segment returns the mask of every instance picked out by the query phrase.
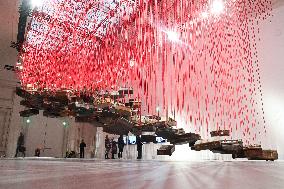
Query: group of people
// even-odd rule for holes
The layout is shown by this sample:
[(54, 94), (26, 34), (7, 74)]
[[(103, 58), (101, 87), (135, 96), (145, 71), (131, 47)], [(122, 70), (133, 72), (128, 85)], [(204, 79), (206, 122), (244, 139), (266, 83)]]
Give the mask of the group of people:
[[(123, 136), (121, 134), (119, 138), (118, 137), (118, 142), (115, 141), (113, 137), (110, 141), (108, 135), (106, 135), (105, 140), (105, 159), (110, 159), (109, 156), (111, 152), (111, 159), (115, 159), (115, 154), (117, 154), (117, 151), (118, 153), (118, 158), (122, 158), (122, 154), (124, 146)], [(120, 150), (118, 151), (117, 148), (118, 148)], [(118, 143), (118, 147), (117, 146)]]
[[(122, 158), (123, 151), (125, 144), (123, 139), (123, 135), (120, 135), (117, 142), (113, 139), (115, 138), (109, 139), (108, 135), (106, 135), (105, 140), (105, 159), (110, 159), (109, 155), (110, 155), (111, 152), (111, 159), (115, 159), (115, 154), (119, 153), (118, 154), (118, 159)], [(17, 157), (19, 152), (23, 152), (22, 153), (25, 158), (25, 152), (26, 150), (24, 146), (24, 136), (22, 132), (21, 132), (19, 137), (18, 138), (16, 152), (15, 157)], [(136, 136), (136, 140), (138, 155), (137, 159), (141, 159), (142, 157), (142, 147), (143, 143), (141, 142), (141, 138), (138, 136)], [(84, 151), (85, 153), (86, 142), (85, 144), (84, 140), (81, 140), (80, 147), (80, 158), (84, 158), (85, 154)], [(40, 150), (38, 147), (35, 151), (35, 156), (40, 156)]]
[[(118, 148), (118, 157), (119, 159), (122, 158), (123, 149), (125, 144), (123, 139), (123, 135), (120, 135), (117, 142), (112, 137), (111, 141), (108, 136), (109, 135), (106, 135), (105, 140), (105, 159), (110, 159), (109, 156), (110, 152), (111, 154), (111, 159), (115, 159), (115, 154), (117, 154), (117, 146)], [(136, 141), (138, 154), (137, 159), (142, 159), (142, 146), (143, 144), (141, 140), (140, 136), (136, 136)]]
[[(118, 158), (122, 158), (122, 156), (124, 145), (123, 135), (120, 135), (119, 139), (118, 137), (118, 142), (117, 142), (113, 139), (115, 138), (109, 139), (108, 135), (106, 135), (105, 140), (105, 159), (110, 159), (109, 155), (111, 154), (111, 159), (115, 159), (115, 154), (119, 153), (118, 154)], [(84, 158), (84, 149), (86, 146), (86, 145), (83, 139), (80, 144), (80, 158)]]

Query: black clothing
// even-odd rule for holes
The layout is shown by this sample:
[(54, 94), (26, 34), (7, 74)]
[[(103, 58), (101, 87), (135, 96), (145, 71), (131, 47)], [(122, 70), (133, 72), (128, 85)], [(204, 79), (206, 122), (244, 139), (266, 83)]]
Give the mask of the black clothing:
[(118, 157), (118, 158), (122, 158), (123, 149), (119, 148)]
[(123, 137), (119, 137), (118, 140), (118, 148), (119, 148), (123, 149), (125, 144), (124, 143)]
[(125, 144), (124, 143), (123, 136), (120, 136), (118, 139), (118, 147), (119, 149), (118, 158), (122, 158), (122, 154), (123, 150)]
[(138, 155), (137, 159), (142, 159), (142, 149), (140, 150), (136, 150), (138, 151)]
[(114, 157), (115, 154), (117, 154), (117, 146), (115, 141), (112, 141), (112, 159), (116, 159)]
[(24, 135), (22, 134), (18, 137), (17, 146), (21, 146), (24, 145)]
[(85, 148), (86, 146), (85, 142), (81, 142), (80, 144), (80, 148)]
[(137, 147), (138, 155), (137, 159), (142, 159), (142, 147), (143, 143), (141, 142), (141, 138), (138, 136), (136, 136), (136, 141)]
[(35, 156), (40, 157), (40, 149), (38, 148), (36, 148), (35, 152)]
[(25, 153), (26, 149), (24, 146), (17, 146), (16, 151), (15, 157), (17, 157), (19, 151), (20, 152), (24, 155), (22, 156), (25, 157)]
[(80, 148), (80, 158), (84, 158), (84, 148)]
[(26, 148), (24, 146), (24, 136), (21, 132), (19, 138), (18, 136), (16, 151), (15, 157), (19, 156), (18, 155), (18, 152), (21, 152), (25, 158), (25, 154)]
[(84, 149), (86, 146), (86, 144), (82, 141), (80, 144), (80, 158), (84, 158)]
[(109, 159), (108, 155), (110, 151), (111, 147), (111, 143), (109, 139), (110, 138), (105, 138), (105, 159)]

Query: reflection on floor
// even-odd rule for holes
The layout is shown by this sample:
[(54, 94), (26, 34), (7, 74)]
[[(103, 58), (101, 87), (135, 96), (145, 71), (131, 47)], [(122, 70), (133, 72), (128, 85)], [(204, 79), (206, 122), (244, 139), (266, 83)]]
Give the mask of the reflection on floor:
[(106, 189), (143, 189), (147, 188), (156, 189), (160, 188), (197, 189), (283, 189), (284, 183), (284, 162), (276, 161), (277, 162), (253, 161), (213, 161), (191, 162), (148, 161), (104, 160), (62, 160), (54, 160), (44, 159), (38, 160), (20, 159), (14, 160), (0, 160), (0, 189), (29, 189), (33, 188), (38, 189), (44, 188), (57, 189), (85, 189), (89, 188)]

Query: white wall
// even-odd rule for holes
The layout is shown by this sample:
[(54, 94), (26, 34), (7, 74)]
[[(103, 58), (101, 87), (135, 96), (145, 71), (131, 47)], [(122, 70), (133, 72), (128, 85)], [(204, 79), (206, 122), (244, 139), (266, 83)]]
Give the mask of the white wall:
[(265, 115), (267, 122), (267, 129), (268, 131), (266, 139), (264, 141), (264, 145), (268, 148), (277, 148), (281, 159), (284, 159), (284, 91), (284, 4), (279, 1), (278, 5), (273, 11), (273, 17), (269, 19), (262, 22), (260, 28), (260, 36), (261, 40), (258, 46), (260, 62), (261, 77), (263, 85), (264, 101), (264, 105)]
[(0, 3), (0, 21), (1, 25), (0, 30), (0, 105), (1, 117), (0, 130), (3, 135), (5, 132), (5, 136), (0, 136), (0, 141), (2, 144), (1, 148), (4, 150), (7, 156), (7, 152), (10, 156), (14, 155), (15, 151), (14, 147), (12, 147), (16, 145), (17, 136), (19, 131), (19, 126), (14, 119), (13, 104), (14, 93), (15, 87), (17, 83), (17, 79), (14, 72), (10, 71), (4, 69), (4, 65), (14, 65), (17, 60), (17, 51), (9, 46), (12, 41), (16, 41), (17, 34), (18, 16), (19, 18), (18, 9), (19, 0), (13, 0), (5, 1), (1, 0)]
[(79, 145), (82, 139), (84, 139), (85, 144), (86, 142), (85, 154), (85, 158), (93, 158), (95, 153), (96, 139), (97, 128), (94, 126), (87, 123), (75, 123), (73, 118), (71, 122), (70, 120), (69, 126), (67, 130), (66, 138), (65, 138), (67, 142), (66, 147), (67, 150), (70, 151), (74, 151), (77, 153), (79, 153)]
[(1, 0), (0, 3), (0, 24), (1, 22), (0, 32), (0, 78), (3, 82), (7, 82), (16, 81), (16, 78), (14, 73), (10, 71), (4, 70), (4, 65), (13, 65), (16, 63), (17, 59), (17, 50), (10, 47), (11, 41), (16, 41), (17, 36), (18, 24), (19, 15), (18, 11), (18, 7), (19, 1), (17, 0), (11, 0), (7, 1)]
[[(27, 150), (26, 155), (29, 156), (34, 156), (35, 149), (37, 148), (41, 148), (42, 149), (41, 154), (41, 156), (62, 157), (63, 153), (64, 132), (64, 128), (60, 119), (50, 118), (44, 117), (41, 115), (36, 115), (38, 116), (33, 116), (29, 118), (32, 121), (28, 124), (24, 121), (22, 122), (24, 129), (25, 136), (26, 140), (25, 143)], [(41, 111), (40, 114), (42, 113)]]

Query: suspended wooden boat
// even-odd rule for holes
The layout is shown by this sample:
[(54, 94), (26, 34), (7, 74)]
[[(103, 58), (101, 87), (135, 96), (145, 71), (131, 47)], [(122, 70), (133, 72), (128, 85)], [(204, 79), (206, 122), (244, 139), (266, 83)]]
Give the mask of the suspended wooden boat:
[(277, 150), (263, 150), (262, 156), (262, 160), (263, 159), (267, 161), (269, 160), (272, 161), (277, 160), (278, 158), (278, 154)]
[(28, 117), (39, 114), (39, 110), (37, 109), (32, 108), (27, 110), (21, 111), (20, 112), (20, 116), (23, 117)]
[(177, 122), (171, 118), (170, 117), (168, 121), (166, 121), (166, 125), (168, 125), (170, 127), (176, 127), (177, 126)]
[(131, 108), (121, 105), (116, 105), (115, 107), (114, 105), (115, 111), (115, 112), (124, 117), (130, 118), (131, 114)]
[(219, 148), (212, 149), (212, 152), (216, 153), (227, 154), (232, 154), (232, 157), (235, 158), (242, 158), (244, 157), (243, 144), (242, 140), (220, 140), (221, 144), (221, 147)]
[(218, 130), (216, 131), (212, 131), (210, 132), (211, 136), (211, 137), (222, 136), (230, 136), (230, 131), (228, 130)]
[(175, 146), (173, 145), (163, 145), (158, 149), (157, 150), (157, 155), (167, 155), (171, 156), (172, 154), (175, 150)]
[(194, 146), (195, 147), (191, 148), (197, 151), (206, 150), (210, 150), (219, 149), (223, 146), (221, 146), (221, 141), (205, 141), (207, 142), (201, 141), (201, 143), (194, 144)]
[(184, 134), (176, 135), (172, 138), (169, 139), (170, 143), (175, 145), (179, 145), (189, 143), (190, 148), (191, 147), (194, 146), (195, 142), (201, 139), (200, 135), (193, 133), (186, 133)]
[(116, 120), (115, 124), (120, 127), (124, 127), (130, 130), (134, 127), (134, 124), (130, 121), (122, 117), (121, 117), (117, 119)]
[(60, 111), (60, 115), (63, 117), (67, 117), (70, 116), (75, 117), (76, 115), (76, 113), (67, 109)]
[(278, 152), (275, 150), (264, 150), (260, 147), (262, 146), (248, 146), (250, 147), (245, 147), (244, 150), (245, 157), (249, 159), (250, 160), (264, 160), (269, 161), (267, 160), (273, 161), (278, 159)]
[(128, 135), (129, 131), (129, 129), (124, 127), (121, 127), (117, 125), (104, 125), (103, 127), (103, 131), (109, 133), (109, 134), (122, 135)]
[(168, 127), (159, 127), (157, 128), (156, 126), (156, 130), (155, 134), (160, 137), (167, 139), (169, 139), (174, 138), (175, 134), (175, 133), (172, 128)]
[(43, 116), (53, 118), (61, 117), (60, 112), (58, 111), (52, 111), (54, 110), (50, 111), (44, 110), (43, 112)]
[(133, 94), (133, 89), (131, 88), (120, 88), (118, 91), (118, 92), (120, 96), (120, 97), (124, 97), (125, 95), (129, 95)]
[(16, 87), (16, 94), (21, 97), (23, 98), (27, 98), (31, 96), (32, 96), (32, 94), (28, 92), (27, 91), (20, 88), (21, 87)]

